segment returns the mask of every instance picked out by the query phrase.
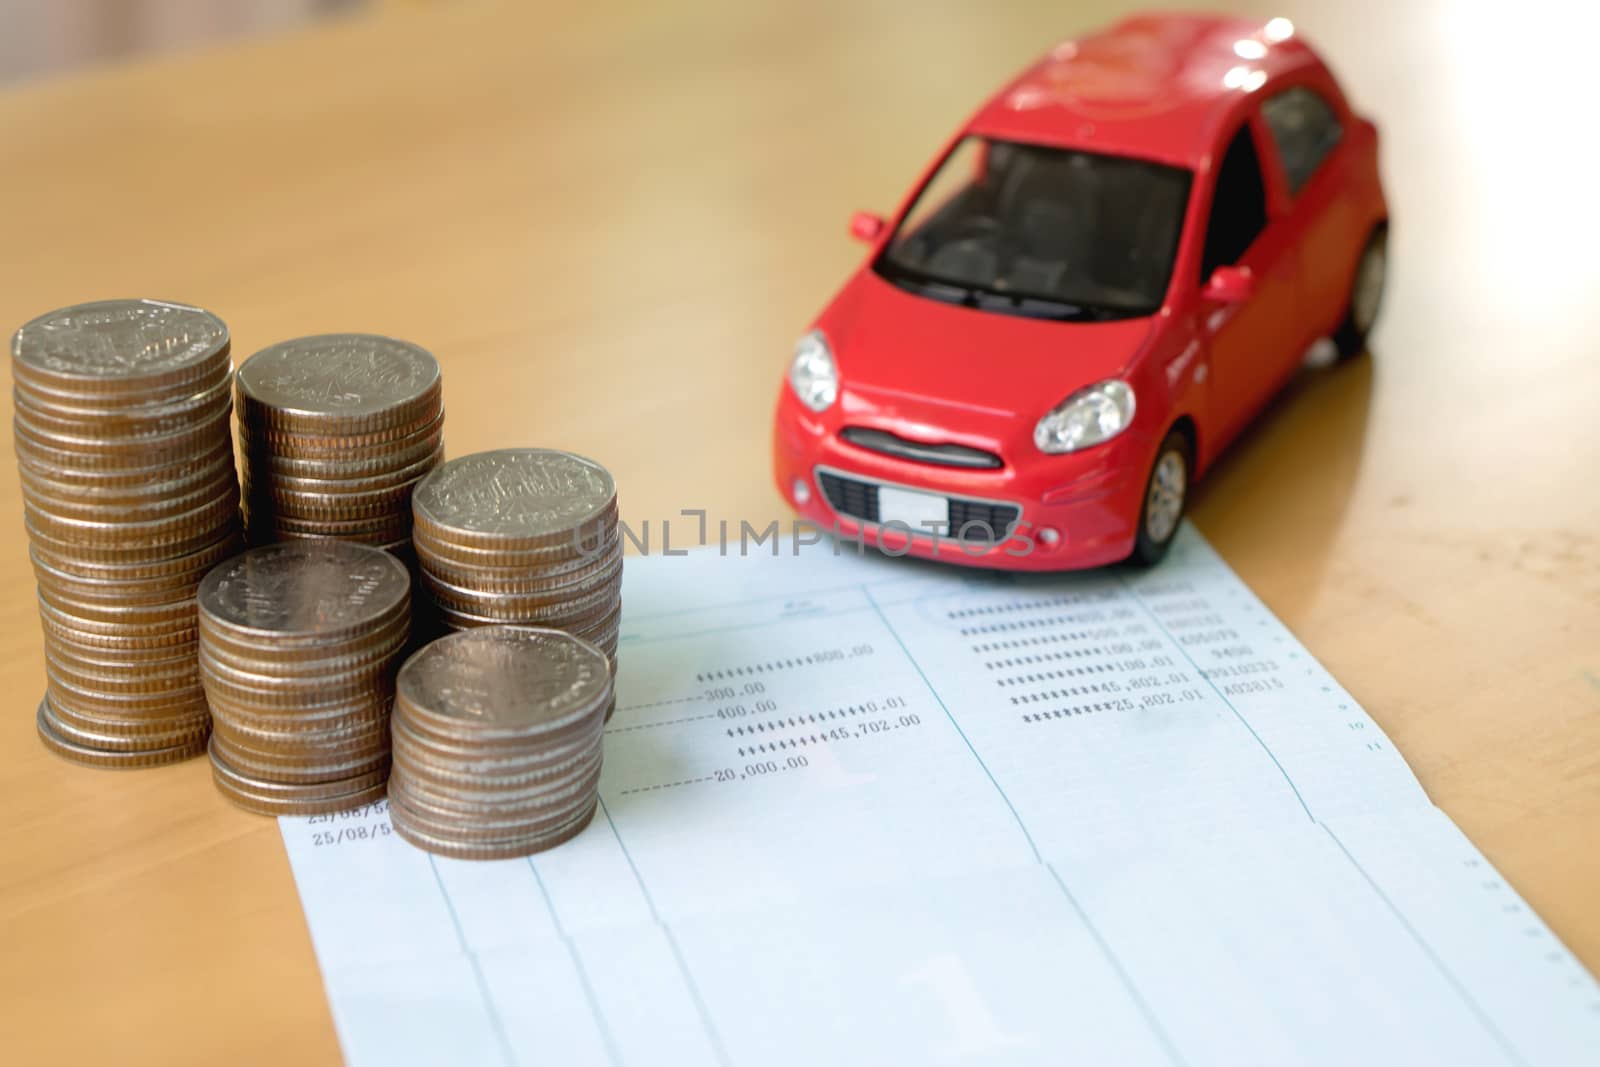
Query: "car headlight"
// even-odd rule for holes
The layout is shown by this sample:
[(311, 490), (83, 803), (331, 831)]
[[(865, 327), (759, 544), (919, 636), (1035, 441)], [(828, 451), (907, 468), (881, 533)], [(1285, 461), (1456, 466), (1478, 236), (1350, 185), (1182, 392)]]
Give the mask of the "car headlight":
[(814, 412), (822, 412), (834, 403), (838, 394), (838, 374), (832, 353), (825, 337), (820, 330), (811, 330), (796, 343), (789, 371), (789, 382), (799, 400)]
[(1034, 442), (1041, 451), (1052, 454), (1069, 453), (1107, 441), (1124, 431), (1131, 424), (1135, 410), (1135, 396), (1131, 387), (1121, 380), (1108, 380), (1076, 391), (1039, 420), (1034, 431)]

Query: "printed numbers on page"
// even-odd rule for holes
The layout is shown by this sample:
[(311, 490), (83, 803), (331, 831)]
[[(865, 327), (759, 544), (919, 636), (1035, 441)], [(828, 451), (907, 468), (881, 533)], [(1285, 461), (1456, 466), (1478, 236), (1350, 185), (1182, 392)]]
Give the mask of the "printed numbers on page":
[(716, 782), (733, 782), (747, 779), (767, 776), (785, 771), (802, 769), (811, 765), (808, 757), (801, 755), (793, 755), (781, 760), (768, 760), (744, 765), (742, 768), (725, 768), (716, 770), (712, 775)]
[(1224, 683), (1221, 690), (1225, 696), (1234, 696), (1269, 692), (1283, 690), (1286, 685), (1278, 678), (1269, 676), (1269, 677)]
[(376, 823), (354, 824), (314, 832), (312, 836), (312, 845), (317, 848), (348, 845), (385, 839), (393, 835), (391, 823), (385, 821)]
[(778, 705), (775, 700), (767, 699), (754, 702), (750, 705), (740, 704), (731, 705), (718, 708), (715, 713), (718, 718), (725, 719), (735, 719), (753, 715), (769, 714), (777, 711)]
[(874, 651), (873, 645), (865, 643), (855, 645), (848, 649), (837, 648), (814, 651), (809, 658), (814, 663), (838, 662), (872, 655)]
[(389, 801), (385, 798), (356, 808), (311, 816), (307, 817), (307, 824), (313, 825), (359, 821), (365, 820), (373, 816), (387, 814)]
[(716, 701), (733, 699), (741, 695), (752, 696), (765, 692), (765, 685), (758, 681), (744, 683), (742, 688), (731, 686), (725, 686), (710, 688), (704, 691), (701, 698), (707, 701)]

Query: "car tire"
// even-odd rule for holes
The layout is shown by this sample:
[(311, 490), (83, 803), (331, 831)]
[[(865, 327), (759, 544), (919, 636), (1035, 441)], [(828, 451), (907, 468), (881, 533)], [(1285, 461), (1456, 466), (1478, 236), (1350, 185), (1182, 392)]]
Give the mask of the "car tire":
[(1387, 271), (1387, 224), (1379, 224), (1369, 237), (1358, 260), (1352, 280), (1345, 316), (1332, 337), (1341, 359), (1350, 359), (1365, 350), (1367, 340), (1380, 312)]
[(1157, 450), (1143, 493), (1136, 538), (1129, 561), (1144, 566), (1154, 565), (1164, 558), (1180, 526), (1186, 508), (1188, 489), (1192, 481), (1193, 451), (1188, 435), (1178, 429), (1172, 429)]

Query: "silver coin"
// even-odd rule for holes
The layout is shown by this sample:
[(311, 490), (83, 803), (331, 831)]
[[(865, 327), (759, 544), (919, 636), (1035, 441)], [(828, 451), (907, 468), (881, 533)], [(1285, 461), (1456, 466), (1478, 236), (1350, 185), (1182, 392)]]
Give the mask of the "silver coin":
[(532, 790), (567, 777), (602, 746), (604, 722), (597, 717), (577, 732), (551, 739), (544, 738), (512, 744), (501, 740), (490, 744), (457, 740), (430, 735), (418, 730), (403, 703), (392, 718), (392, 743), (397, 764), (405, 764), (413, 774), (432, 783), (434, 788), (474, 794)]
[(212, 755), (239, 775), (262, 782), (299, 783), (307, 784), (341, 780), (387, 768), (389, 761), (387, 742), (381, 741), (364, 751), (307, 758), (283, 752), (263, 753), (243, 748), (229, 741), (227, 736), (212, 734)]
[(215, 701), (272, 714), (286, 714), (311, 708), (367, 702), (373, 705), (386, 705), (392, 697), (395, 671), (393, 662), (379, 662), (361, 671), (352, 671), (338, 677), (300, 677), (296, 675), (262, 675), (237, 671), (208, 657), (202, 647), (197, 675), (203, 680), (209, 697)]
[(26, 370), (14, 364), (14, 394), (19, 406), (27, 405), (60, 419), (85, 421), (106, 420), (113, 423), (130, 422), (210, 405), (208, 399), (215, 389), (225, 392), (232, 406), (232, 366), (224, 350), (212, 361), (162, 381), (110, 378), (92, 382), (93, 389), (86, 389), (83, 383), (68, 384), (36, 377), (40, 372)]
[(333, 735), (365, 723), (390, 721), (390, 706), (387, 700), (375, 701), (366, 697), (339, 704), (291, 709), (277, 708), (256, 709), (238, 701), (211, 695), (208, 690), (207, 698), (216, 719), (240, 730), (252, 730), (271, 735), (316, 737)]
[(86, 490), (107, 490), (135, 488), (150, 483), (193, 478), (225, 461), (230, 468), (234, 463), (232, 442), (224, 432), (207, 447), (176, 460), (158, 456), (149, 459), (141, 465), (110, 469), (98, 465), (84, 466), (75, 463), (77, 456), (64, 463), (50, 456), (30, 455), (21, 446), (16, 449), (19, 468), (30, 476), (52, 484), (59, 483)]
[(57, 671), (50, 669), (47, 673), (48, 688), (53, 700), (60, 706), (78, 708), (108, 718), (138, 718), (148, 716), (169, 716), (181, 710), (196, 710), (205, 707), (205, 695), (198, 679), (174, 679), (168, 688), (140, 692), (92, 688), (75, 684)]
[(551, 790), (542, 797), (487, 797), (480, 803), (452, 803), (452, 797), (428, 789), (425, 782), (397, 767), (391, 769), (391, 784), (401, 793), (415, 820), (441, 834), (481, 837), (498, 837), (514, 833), (535, 832), (566, 822), (575, 811), (593, 803), (602, 763), (597, 752), (586, 774)]
[(162, 579), (192, 578), (195, 585), (216, 564), (240, 551), (237, 524), (229, 524), (229, 528), (221, 532), (210, 541), (191, 549), (188, 555), (166, 555), (145, 561), (99, 561), (82, 559), (75, 545), (60, 551), (33, 539), (30, 544), (30, 553), (36, 561), (64, 574), (94, 582), (116, 583), (120, 582), (157, 583)]
[(22, 481), (23, 501), (39, 511), (59, 517), (88, 522), (113, 518), (119, 523), (155, 521), (186, 513), (225, 495), (238, 500), (239, 488), (233, 471), (224, 469), (205, 482), (165, 483), (172, 487), (163, 494), (152, 493), (139, 496), (111, 494), (92, 496), (80, 493), (41, 490), (27, 480)]
[(34, 566), (35, 578), (40, 589), (50, 595), (46, 599), (60, 599), (82, 606), (108, 607), (112, 606), (147, 607), (183, 599), (191, 600), (204, 570), (199, 571), (190, 576), (153, 580), (138, 583), (124, 582), (115, 583), (95, 582), (49, 570), (36, 560)]
[(182, 465), (198, 455), (208, 455), (228, 440), (229, 412), (223, 409), (176, 432), (155, 437), (121, 440), (94, 435), (72, 436), (31, 425), (21, 411), (13, 416), (14, 448), (20, 457), (38, 467), (53, 467), (85, 473), (100, 472), (113, 475), (155, 467)]
[(243, 510), (245, 522), (255, 541), (265, 543), (264, 534), (270, 533), (272, 539), (284, 541), (299, 538), (334, 539), (371, 544), (383, 544), (402, 539), (410, 532), (410, 524), (399, 514), (382, 515), (347, 522), (328, 519), (306, 519), (274, 511), (263, 511), (248, 503)]
[(435, 566), (431, 558), (422, 556), (422, 575), (429, 588), (437, 587), (442, 597), (503, 597), (527, 601), (528, 606), (571, 604), (604, 588), (619, 588), (623, 571), (623, 555), (617, 548), (608, 559), (601, 559), (582, 569), (573, 569), (549, 575), (537, 570), (517, 571), (507, 568), (471, 571)]
[(392, 824), (398, 835), (417, 847), (438, 855), (465, 860), (492, 860), (523, 857), (554, 847), (576, 836), (587, 827), (597, 806), (595, 799), (583, 807), (573, 819), (553, 831), (491, 840), (476, 839), (454, 833), (441, 835), (414, 824), (403, 795), (391, 798), (390, 813)]
[(330, 540), (304, 540), (254, 548), (214, 568), (201, 582), (197, 596), (201, 615), (229, 630), (261, 635), (269, 640), (280, 635), (335, 635), (379, 625), (409, 601), (410, 574), (392, 555), (371, 547)]
[(471, 454), (445, 463), (433, 470), (417, 487), (412, 500), (419, 525), (425, 523), (466, 544), (483, 543), (493, 546), (502, 541), (536, 543), (560, 537), (599, 519), (615, 506), (616, 490), (612, 476), (600, 464), (570, 453), (544, 449), (508, 449)]
[(236, 376), (239, 392), (252, 402), (281, 413), (298, 415), (308, 423), (340, 424), (424, 403), (440, 390), (440, 368), (434, 357), (420, 346), (380, 335), (345, 333), (297, 338), (262, 349), (243, 363)]
[(112, 769), (128, 769), (157, 766), (186, 759), (205, 752), (205, 733), (201, 732), (197, 737), (170, 745), (165, 738), (154, 738), (146, 746), (119, 749), (105, 746), (98, 737), (88, 744), (59, 730), (61, 719), (51, 710), (47, 696), (40, 704), (36, 717), (38, 735), (46, 747), (58, 756), (84, 765)]
[(307, 815), (353, 807), (379, 799), (383, 795), (386, 769), (381, 763), (356, 775), (329, 781), (271, 782), (244, 772), (228, 763), (226, 746), (212, 745), (210, 755), (214, 782), (221, 793), (238, 806), (255, 813), (269, 815)]
[(338, 433), (296, 434), (281, 430), (255, 428), (249, 419), (241, 419), (237, 429), (241, 451), (253, 465), (268, 462), (275, 466), (287, 460), (308, 459), (319, 463), (375, 460), (382, 459), (387, 465), (391, 456), (415, 453), (429, 443), (437, 445), (442, 436), (444, 413), (440, 407), (425, 422), (371, 431)]
[(363, 629), (342, 634), (278, 635), (263, 641), (259, 634), (236, 632), (202, 614), (198, 615), (199, 627), (208, 655), (239, 670), (260, 673), (279, 673), (290, 670), (311, 674), (334, 672), (387, 658), (403, 650), (409, 640), (411, 612), (401, 608)]
[(384, 469), (376, 473), (362, 473), (359, 468), (341, 468), (336, 476), (314, 477), (270, 469), (264, 470), (255, 467), (247, 468), (247, 480), (259, 490), (359, 497), (404, 489), (408, 495), (414, 484), (444, 460), (442, 443), (420, 459)]
[[(449, 540), (457, 535), (452, 532), (442, 532), (422, 521), (414, 524), (414, 540), (419, 554), (437, 562), (440, 568), (479, 571), (519, 569), (528, 573), (553, 574), (579, 569), (615, 546), (619, 537), (616, 509), (614, 505), (599, 520), (540, 543), (517, 542), (495, 547), (486, 544), (464, 545)], [(416, 510), (413, 496), (413, 515)]]
[(315, 533), (291, 530), (280, 529), (268, 536), (257, 536), (251, 543), (262, 544), (275, 540), (285, 542), (300, 540), (324, 540), (331, 539), (366, 545), (384, 550), (403, 558), (403, 551), (393, 548), (398, 544), (403, 544), (404, 537), (394, 541), (395, 533), (375, 532), (364, 534), (343, 533), (335, 534), (320, 532)]
[(136, 743), (136, 747), (149, 747), (151, 738), (168, 738), (168, 745), (174, 736), (191, 736), (205, 733), (211, 726), (209, 712), (202, 703), (196, 708), (176, 715), (134, 718), (108, 718), (57, 706), (52, 695), (47, 694), (47, 700), (50, 704), (50, 718), (78, 731), (105, 736), (143, 739)]
[(430, 597), (430, 606), (434, 614), (451, 627), (461, 629), (514, 625), (520, 627), (540, 627), (563, 631), (588, 641), (590, 634), (601, 632), (605, 623), (620, 613), (620, 596), (611, 601), (603, 601), (597, 609), (581, 616), (566, 618), (520, 616), (509, 619), (499, 615), (470, 610)]
[(20, 383), (15, 391), (15, 410), (27, 418), (30, 425), (43, 431), (70, 436), (90, 435), (96, 438), (131, 442), (167, 435), (232, 411), (230, 378), (224, 373), (217, 382), (196, 393), (171, 401), (133, 407), (92, 409), (72, 406), (34, 395)]
[(132, 722), (121, 724), (105, 724), (93, 718), (84, 718), (58, 707), (54, 694), (48, 694), (40, 707), (38, 717), (56, 736), (85, 750), (105, 752), (135, 752), (160, 750), (203, 742), (210, 729), (206, 720), (198, 715), (147, 724)]
[(292, 455), (268, 448), (265, 444), (243, 442), (241, 458), (252, 476), (273, 479), (282, 477), (329, 481), (394, 478), (397, 472), (415, 465), (424, 473), (444, 461), (443, 425), (435, 425), (425, 433), (381, 448), (347, 448), (335, 455), (318, 456), (298, 449)]
[(388, 745), (390, 724), (386, 717), (369, 717), (330, 724), (321, 729), (303, 730), (277, 730), (260, 726), (250, 721), (238, 721), (226, 716), (216, 722), (215, 728), (231, 745), (248, 751), (280, 755), (310, 754), (320, 756), (341, 756), (365, 750), (375, 744)]
[(40, 582), (36, 590), (39, 599), (64, 615), (86, 623), (117, 625), (154, 629), (195, 625), (195, 606), (189, 596), (179, 593), (165, 599), (145, 603), (86, 599), (81, 599)]
[(211, 748), (214, 769), (220, 764), (226, 765), (234, 777), (229, 784), (243, 792), (260, 796), (314, 796), (346, 791), (357, 782), (363, 787), (382, 786), (390, 773), (387, 758), (382, 754), (372, 754), (346, 765), (321, 765), (310, 763), (300, 766), (252, 762), (213, 732)]
[[(226, 358), (219, 357), (196, 372), (160, 387), (148, 387), (138, 383), (117, 383), (124, 386), (123, 392), (88, 393), (29, 379), (27, 370), (14, 375), (14, 396), (19, 407), (28, 407), (59, 419), (85, 421), (105, 420), (114, 424), (135, 423), (150, 418), (176, 414), (210, 406), (212, 393), (222, 391), (232, 403), (232, 366)], [(118, 380), (109, 379), (107, 385)]]
[(430, 580), (425, 580), (429, 596), (436, 608), (467, 617), (518, 625), (539, 626), (570, 631), (590, 626), (614, 610), (619, 600), (619, 583), (607, 583), (590, 591), (561, 600), (546, 597), (542, 594), (531, 596), (454, 589)]
[(46, 669), (54, 669), (71, 684), (79, 687), (123, 691), (167, 690), (177, 681), (191, 679), (199, 684), (199, 666), (194, 656), (148, 658), (132, 670), (126, 663), (107, 663), (75, 654), (73, 650), (61, 648), (58, 643), (47, 642), (45, 646)]
[(73, 630), (109, 638), (126, 637), (154, 638), (185, 634), (197, 637), (198, 626), (188, 603), (180, 602), (175, 608), (165, 605), (157, 605), (152, 609), (134, 609), (120, 616), (106, 610), (99, 611), (87, 610), (69, 602), (54, 601), (46, 594), (38, 592), (38, 602), (42, 619), (47, 623), (57, 623), (63, 630)]
[[(220, 532), (238, 523), (240, 518), (237, 489), (224, 483), (205, 501), (182, 512), (148, 519), (138, 514), (120, 515), (110, 508), (90, 519), (79, 515), (52, 514), (29, 501), (24, 502), (25, 525), (46, 549), (67, 546), (67, 551), (86, 559), (148, 559), (152, 553), (172, 558), (192, 552), (191, 543), (215, 540)], [(165, 547), (180, 544), (186, 548), (169, 550)]]
[(91, 476), (56, 476), (56, 472), (36, 468), (28, 464), (19, 464), (19, 477), (24, 491), (42, 498), (75, 506), (98, 506), (116, 509), (127, 507), (150, 507), (153, 503), (191, 494), (222, 479), (237, 479), (231, 454), (214, 452), (200, 463), (147, 473), (137, 481), (126, 479), (98, 481)]
[(379, 519), (388, 519), (391, 525), (403, 523), (409, 528), (411, 520), (409, 502), (414, 482), (381, 490), (355, 493), (333, 493), (273, 487), (268, 490), (253, 484), (245, 488), (245, 498), (253, 508), (262, 513), (309, 522), (375, 522)]
[(23, 372), (36, 372), (34, 378), (75, 387), (81, 386), (89, 393), (103, 391), (105, 383), (128, 384), (185, 381), (225, 358), (229, 344), (229, 330), (218, 317), (200, 308), (151, 300), (114, 300), (82, 304), (60, 309), (33, 319), (16, 332), (12, 345), (13, 363)]
[(81, 563), (82, 567), (126, 568), (127, 573), (151, 573), (175, 559), (184, 558), (212, 545), (231, 541), (238, 536), (240, 529), (236, 507), (231, 517), (220, 518), (216, 525), (197, 527), (193, 536), (175, 540), (163, 539), (137, 544), (86, 544), (80, 539), (63, 540), (43, 532), (36, 526), (25, 508), (24, 521), (32, 546), (61, 569), (70, 569)]
[(116, 675), (128, 674), (141, 675), (148, 671), (157, 675), (181, 671), (192, 665), (198, 670), (194, 647), (162, 647), (121, 651), (97, 647), (81, 647), (65, 641), (46, 631), (44, 645), (47, 657), (63, 663), (82, 673)]
[(411, 714), (429, 724), (429, 729), (485, 738), (520, 737), (552, 732), (591, 714), (612, 683), (605, 655), (588, 643), (555, 630), (495, 626), (465, 631), (436, 640), (409, 658), (398, 673), (397, 688)]

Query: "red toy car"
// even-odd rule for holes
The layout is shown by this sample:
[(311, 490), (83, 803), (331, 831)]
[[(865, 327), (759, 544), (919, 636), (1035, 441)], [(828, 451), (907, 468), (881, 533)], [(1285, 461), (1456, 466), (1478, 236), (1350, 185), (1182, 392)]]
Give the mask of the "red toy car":
[(1278, 390), (1315, 339), (1330, 335), (1345, 355), (1359, 352), (1378, 312), (1385, 272), (1387, 209), (1378, 174), (1375, 126), (1352, 112), (1328, 70), (1288, 24), (1165, 14), (1132, 18), (1096, 35), (1060, 45), (987, 102), (959, 132), (893, 219), (855, 215), (850, 231), (873, 246), (871, 255), (798, 343), (775, 414), (775, 472), (779, 488), (807, 520), (891, 552), (1009, 569), (1052, 570), (1161, 559), (1178, 527), (1190, 484)]

